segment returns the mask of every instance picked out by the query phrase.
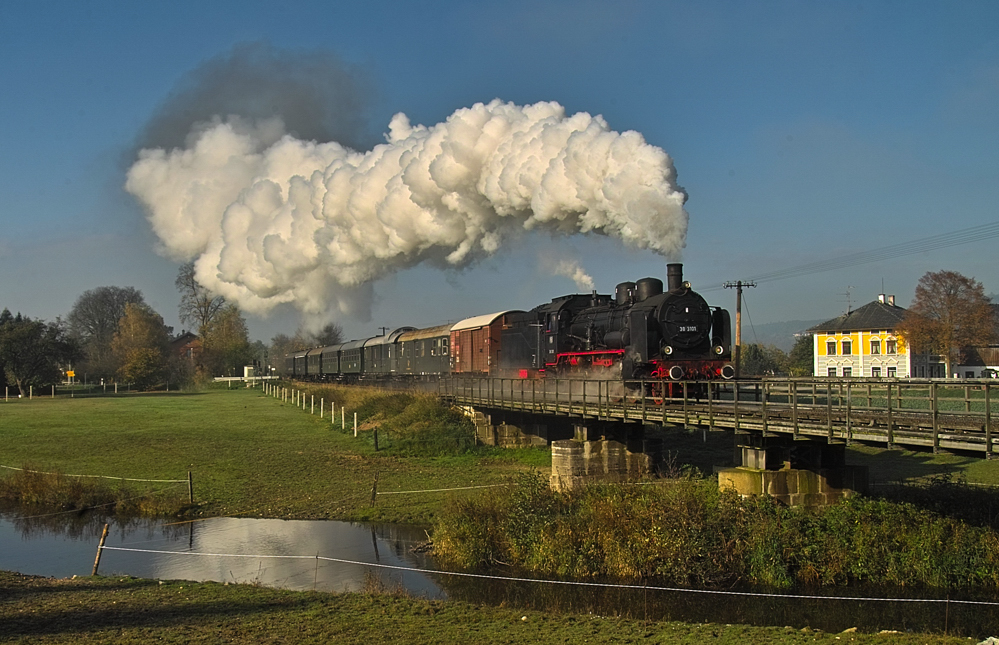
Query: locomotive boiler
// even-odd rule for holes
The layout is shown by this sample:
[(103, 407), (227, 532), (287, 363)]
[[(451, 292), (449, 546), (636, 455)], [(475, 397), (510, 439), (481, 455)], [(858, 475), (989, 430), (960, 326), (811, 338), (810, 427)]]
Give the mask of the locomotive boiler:
[(667, 269), (667, 289), (656, 277), (618, 284), (614, 296), (593, 294), (564, 296), (513, 319), (502, 340), (506, 368), (514, 369), (526, 367), (559, 375), (577, 373), (593, 378), (693, 380), (728, 379), (735, 375), (731, 360), (731, 325), (728, 312), (721, 308), (711, 308), (683, 277), (681, 264), (668, 264)]

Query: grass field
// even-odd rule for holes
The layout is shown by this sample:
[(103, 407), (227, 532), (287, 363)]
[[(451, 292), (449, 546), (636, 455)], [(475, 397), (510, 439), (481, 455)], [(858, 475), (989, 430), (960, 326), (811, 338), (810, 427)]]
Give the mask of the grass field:
[[(185, 480), (191, 470), (196, 504), (193, 515), (223, 515), (296, 519), (327, 518), (428, 524), (450, 495), (466, 494), (443, 492), (379, 496), (372, 508), (370, 491), (377, 476), (379, 492), (453, 488), (504, 483), (517, 471), (550, 468), (550, 454), (541, 450), (506, 450), (482, 448), (441, 457), (402, 456), (389, 450), (375, 451), (370, 431), (355, 439), (352, 432), (331, 428), (328, 416), (314, 415), (262, 393), (260, 389), (236, 388), (174, 393), (132, 394), (102, 398), (38, 398), (0, 404), (0, 465), (71, 474), (102, 475), (120, 478)], [(127, 483), (136, 492), (170, 489), (163, 493), (186, 503), (187, 484)], [(361, 421), (378, 414), (377, 402), (368, 401)]]
[(977, 642), (973, 639), (928, 634), (847, 632), (836, 634), (806, 629), (701, 623), (649, 622), (608, 616), (537, 612), (448, 601), (433, 601), (383, 593), (336, 594), (286, 591), (249, 586), (107, 577), (57, 580), (0, 572), (0, 641), (42, 643), (218, 643), (516, 643), (655, 643), (688, 644), (709, 642), (725, 644), (774, 643), (779, 645), (803, 643), (875, 643), (883, 645), (951, 644)]

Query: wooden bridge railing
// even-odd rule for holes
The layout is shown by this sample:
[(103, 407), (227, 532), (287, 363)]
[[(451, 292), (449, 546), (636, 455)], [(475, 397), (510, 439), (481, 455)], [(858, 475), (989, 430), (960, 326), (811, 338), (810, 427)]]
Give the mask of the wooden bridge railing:
[(565, 415), (610, 421), (668, 424), (809, 437), (823, 437), (830, 441), (864, 441), (895, 445), (978, 452), (991, 459), (995, 449), (994, 423), (999, 413), (999, 383), (991, 380), (932, 380), (804, 378), (705, 382), (615, 381), (581, 379), (529, 379), (453, 376), (440, 380), (440, 394), (458, 404), (524, 412), (541, 415)]

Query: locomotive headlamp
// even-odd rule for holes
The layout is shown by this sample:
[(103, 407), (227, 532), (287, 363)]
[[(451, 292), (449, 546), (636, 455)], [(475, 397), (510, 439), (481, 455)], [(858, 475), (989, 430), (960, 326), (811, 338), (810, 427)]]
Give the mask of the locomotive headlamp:
[(672, 354), (674, 350), (672, 346), (667, 345), (663, 347), (662, 352), (663, 354), (668, 356)]
[(718, 355), (720, 355), (724, 353), (724, 347), (720, 345), (717, 345), (713, 347), (713, 352)]
[(685, 373), (684, 368), (678, 365), (673, 365), (669, 370), (669, 377), (673, 380), (680, 380), (684, 377)]

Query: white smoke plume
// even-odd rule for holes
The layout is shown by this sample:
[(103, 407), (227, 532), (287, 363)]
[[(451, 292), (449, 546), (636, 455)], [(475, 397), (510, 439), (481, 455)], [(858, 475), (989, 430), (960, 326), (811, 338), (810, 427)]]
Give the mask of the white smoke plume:
[(687, 195), (677, 185), (672, 159), (660, 148), (647, 144), (638, 132), (612, 132), (602, 117), (579, 112), (568, 117), (560, 104), (547, 102), (522, 107), (496, 100), (456, 111), (445, 122), (429, 127), (414, 125), (401, 113), (391, 119), (386, 143), (360, 153), (333, 142), (302, 141), (286, 134), (281, 119), (249, 120), (218, 118), (193, 130), (186, 148), (142, 150), (127, 174), (126, 189), (141, 201), (166, 254), (180, 260), (195, 258), (196, 278), (206, 287), (234, 301), (250, 312), (263, 313), (284, 302), (306, 313), (338, 312), (364, 316), (373, 280), (422, 262), (458, 268), (497, 252), (515, 230), (603, 234), (668, 257), (676, 257), (684, 246), (688, 217), (683, 207)]
[(574, 281), (578, 291), (588, 293), (594, 289), (595, 283), (593, 279), (576, 260), (568, 259), (563, 259), (547, 263), (543, 263), (543, 267), (556, 275), (566, 277)]

